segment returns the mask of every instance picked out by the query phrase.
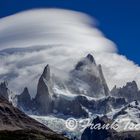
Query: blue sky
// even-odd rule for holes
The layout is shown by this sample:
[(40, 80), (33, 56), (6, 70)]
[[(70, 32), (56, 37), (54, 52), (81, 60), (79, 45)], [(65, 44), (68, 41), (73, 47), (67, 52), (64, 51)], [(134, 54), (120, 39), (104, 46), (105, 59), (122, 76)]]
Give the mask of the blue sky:
[(119, 51), (119, 53), (124, 55), (131, 60), (140, 65), (140, 60), (139, 56), (140, 52), (140, 0), (117, 0), (116, 1), (112, 0), (3, 0), (5, 1), (0, 1), (0, 18), (25, 10), (35, 8), (43, 8), (47, 7), (52, 8), (61, 8), (70, 9), (78, 11), (81, 11), (90, 15), (91, 16), (95, 17), (99, 22), (98, 28), (102, 30), (102, 31), (105, 35), (106, 36), (117, 44)]

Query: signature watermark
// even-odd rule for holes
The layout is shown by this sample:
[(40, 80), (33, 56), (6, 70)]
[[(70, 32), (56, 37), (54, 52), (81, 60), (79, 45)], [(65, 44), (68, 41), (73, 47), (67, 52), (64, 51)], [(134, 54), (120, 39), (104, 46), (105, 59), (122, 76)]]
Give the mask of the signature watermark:
[(67, 126), (65, 127), (72, 131), (76, 129), (78, 126), (78, 121), (77, 120), (73, 118), (69, 118), (68, 120), (67, 118), (65, 125)]
[(87, 118), (89, 119), (77, 120), (74, 118), (70, 118), (68, 119), (67, 119), (65, 124), (66, 128), (70, 130), (71, 131), (73, 131), (79, 128), (80, 128), (80, 131), (82, 131), (88, 127), (92, 130), (94, 129), (97, 130), (101, 130), (105, 129), (107, 130), (112, 129), (116, 131), (133, 131), (131, 130), (135, 131), (140, 130), (140, 123), (133, 123), (135, 122), (129, 119), (124, 118), (122, 119), (117, 119), (111, 123), (107, 123), (101, 124), (103, 123), (98, 123), (94, 124), (91, 119)]

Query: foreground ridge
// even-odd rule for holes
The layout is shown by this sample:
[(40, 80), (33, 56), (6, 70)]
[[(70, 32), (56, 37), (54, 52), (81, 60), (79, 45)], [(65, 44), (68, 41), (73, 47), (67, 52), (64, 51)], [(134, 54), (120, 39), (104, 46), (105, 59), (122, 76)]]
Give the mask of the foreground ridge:
[(28, 140), (32, 139), (37, 140), (46, 140), (44, 139), (54, 140), (58, 139), (59, 140), (66, 140), (66, 138), (62, 137), (63, 136), (57, 134), (50, 129), (45, 126), (37, 121), (31, 118), (24, 113), (18, 109), (12, 106), (12, 105), (9, 101), (2, 97), (0, 97), (0, 119), (1, 117), (0, 126), (0, 139), (5, 140), (14, 140), (16, 139), (21, 140), (25, 139)]

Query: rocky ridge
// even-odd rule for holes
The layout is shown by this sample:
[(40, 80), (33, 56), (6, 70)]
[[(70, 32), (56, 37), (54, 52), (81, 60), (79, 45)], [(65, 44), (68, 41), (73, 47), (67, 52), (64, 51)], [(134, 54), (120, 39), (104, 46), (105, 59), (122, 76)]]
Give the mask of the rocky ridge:
[(21, 140), (25, 139), (28, 140), (32, 139), (37, 140), (43, 140), (47, 139), (50, 140), (57, 140), (55, 139), (61, 140), (65, 140), (67, 139), (62, 136), (57, 134), (48, 128), (46, 126), (31, 118), (24, 113), (18, 109), (14, 107), (13, 106), (10, 102), (3, 97), (0, 97), (0, 119), (1, 117), (0, 126), (0, 139), (5, 140), (14, 140), (16, 139)]

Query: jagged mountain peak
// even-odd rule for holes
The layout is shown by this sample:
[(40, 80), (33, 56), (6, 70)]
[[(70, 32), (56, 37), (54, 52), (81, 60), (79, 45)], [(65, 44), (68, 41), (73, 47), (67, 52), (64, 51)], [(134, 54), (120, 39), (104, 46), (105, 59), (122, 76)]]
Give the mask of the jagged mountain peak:
[(134, 88), (138, 89), (138, 87), (136, 81), (131, 81), (133, 82), (127, 82), (126, 87)]
[(85, 57), (89, 59), (87, 60), (91, 60), (89, 61), (93, 63), (96, 64), (95, 60), (93, 56), (94, 55), (89, 54)]
[(31, 96), (30, 95), (27, 87), (25, 87), (23, 91), (20, 95), (17, 95), (17, 100), (18, 98), (17, 102), (17, 106), (21, 109), (25, 111), (25, 110), (29, 110), (29, 109), (31, 105)]
[(91, 64), (96, 65), (95, 59), (94, 59), (93, 55), (89, 54), (88, 55), (78, 62), (76, 66), (75, 65), (75, 70), (82, 70), (83, 67), (88, 65)]
[(8, 82), (4, 81), (5, 82), (1, 82), (0, 87), (3, 88), (7, 88), (8, 84)]
[(0, 86), (0, 96), (5, 98), (5, 99), (9, 100), (9, 90), (7, 86), (8, 86), (8, 83), (5, 81), (1, 83)]
[(42, 72), (42, 77), (46, 79), (48, 82), (50, 79), (50, 68), (49, 64), (47, 64), (44, 69), (43, 74)]
[(112, 89), (113, 90), (117, 89), (117, 88), (116, 84)]
[[(77, 64), (74, 70), (72, 70), (71, 74), (72, 80), (71, 84), (72, 90), (74, 89), (76, 93), (85, 94), (91, 97), (96, 97), (100, 98), (106, 96), (108, 96), (110, 91), (109, 90), (108, 86), (104, 77), (104, 76), (101, 65), (97, 65), (94, 58), (91, 54), (88, 54), (87, 56), (82, 59)], [(79, 87), (80, 84), (81, 86), (81, 82), (83, 86)], [(77, 84), (77, 88), (76, 86)]]
[(30, 95), (27, 87), (25, 87), (22, 93), (21, 94), (21, 95), (26, 97), (30, 99), (31, 99), (31, 96)]
[(28, 88), (26, 86), (23, 91), (28, 92)]
[(50, 67), (48, 64), (44, 69), (44, 70), (40, 78), (39, 79), (37, 89), (37, 93), (35, 97), (34, 102), (36, 105), (35, 109), (36, 107), (39, 113), (40, 112), (42, 115), (45, 111), (46, 115), (49, 111), (50, 113), (51, 103), (52, 102), (51, 95), (52, 97), (51, 93), (52, 95), (51, 89), (52, 91), (51, 79), (52, 81), (50, 74)]
[(137, 83), (134, 81), (130, 82), (127, 82), (126, 85), (120, 88), (114, 87), (111, 92), (112, 95), (118, 97), (122, 97), (126, 98), (129, 102), (131, 102), (135, 100), (140, 100), (140, 92), (138, 88)]

